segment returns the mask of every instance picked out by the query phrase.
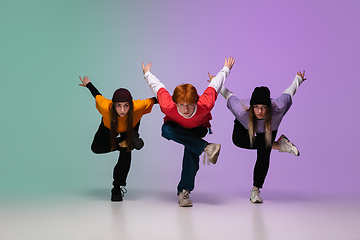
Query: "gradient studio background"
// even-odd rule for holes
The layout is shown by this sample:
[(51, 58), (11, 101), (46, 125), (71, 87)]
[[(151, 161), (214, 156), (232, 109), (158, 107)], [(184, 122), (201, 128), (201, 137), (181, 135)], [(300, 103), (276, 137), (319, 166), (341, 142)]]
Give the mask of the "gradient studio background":
[[(283, 121), (278, 134), (285, 133), (300, 149), (301, 157), (276, 152), (272, 152), (270, 169), (264, 188), (263, 197), (288, 194), (300, 200), (303, 195), (315, 193), (325, 196), (340, 196), (351, 190), (352, 194), (359, 194), (359, 137), (358, 74), (360, 50), (359, 13), (360, 2), (353, 1), (152, 1), (1, 1), (0, 13), (1, 39), (1, 123), (0, 198), (11, 199), (21, 196), (33, 197), (83, 195), (108, 199), (112, 181), (112, 170), (117, 158), (117, 153), (94, 155), (89, 148), (101, 118), (95, 107), (93, 98), (88, 90), (78, 86), (78, 76), (88, 75), (93, 83), (105, 97), (110, 98), (116, 88), (127, 87), (135, 99), (153, 96), (142, 75), (141, 62), (153, 62), (152, 71), (165, 85), (171, 93), (177, 84), (188, 82), (194, 84), (200, 93), (207, 87), (207, 72), (215, 74), (222, 68), (225, 57), (232, 56), (237, 60), (226, 82), (226, 86), (240, 97), (248, 98), (255, 86), (266, 85), (271, 89), (272, 97), (277, 97), (291, 84), (297, 71), (305, 69), (308, 80), (299, 89), (294, 98), (293, 105)], [(133, 152), (132, 166), (128, 180), (128, 190), (146, 195), (151, 191), (175, 194), (181, 168), (183, 147), (160, 136), (163, 115), (156, 104), (151, 114), (145, 115), (141, 122), (140, 133), (145, 142), (145, 149)], [(230, 142), (234, 118), (226, 106), (225, 100), (220, 96), (213, 111), (213, 134), (206, 137), (208, 141), (223, 144), (218, 164), (200, 168), (196, 181), (195, 193), (213, 192), (247, 198), (252, 185), (252, 172), (256, 154), (236, 147)]]

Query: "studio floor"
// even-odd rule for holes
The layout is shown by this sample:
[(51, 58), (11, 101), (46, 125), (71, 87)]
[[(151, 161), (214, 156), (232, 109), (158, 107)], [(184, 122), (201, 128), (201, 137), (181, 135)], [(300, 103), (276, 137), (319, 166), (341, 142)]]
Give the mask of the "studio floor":
[(150, 240), (203, 239), (210, 240), (215, 239), (280, 240), (299, 239), (353, 240), (360, 239), (360, 203), (359, 199), (304, 196), (283, 193), (263, 194), (264, 204), (251, 204), (247, 196), (233, 196), (216, 193), (207, 193), (195, 192), (190, 195), (195, 206), (188, 208), (180, 208), (177, 204), (177, 196), (169, 192), (142, 192), (129, 189), (123, 202), (116, 203), (109, 201), (109, 189), (91, 189), (80, 194), (46, 197), (28, 200), (24, 198), (13, 201), (2, 199), (0, 207), (0, 239), (7, 240), (31, 239), (42, 240), (54, 240), (111, 239), (134, 240), (143, 239)]

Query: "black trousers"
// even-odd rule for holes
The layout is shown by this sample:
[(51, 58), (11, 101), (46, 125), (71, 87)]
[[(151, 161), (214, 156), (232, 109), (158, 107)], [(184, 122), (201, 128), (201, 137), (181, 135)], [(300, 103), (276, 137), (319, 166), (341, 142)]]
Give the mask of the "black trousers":
[[(123, 148), (119, 146), (113, 151), (119, 151), (118, 161), (114, 168), (113, 173), (113, 186), (126, 186), (126, 180), (130, 169), (131, 161), (131, 151), (127, 152), (127, 148)], [(95, 135), (91, 146), (91, 150), (96, 154), (100, 154), (107, 153), (111, 152), (110, 129), (104, 126), (103, 121), (101, 123)], [(117, 137), (117, 142), (119, 143), (126, 140), (126, 132), (124, 132), (119, 134), (119, 137)], [(134, 128), (134, 131), (138, 132), (140, 124), (140, 120)]]
[[(265, 179), (268, 172), (270, 160), (271, 146), (266, 146), (265, 141), (265, 133), (256, 133), (255, 140), (252, 147), (250, 145), (250, 140), (248, 130), (235, 118), (232, 139), (234, 144), (238, 147), (248, 149), (252, 149), (257, 150), (257, 157), (254, 169), (253, 176), (253, 185), (261, 189), (265, 180)], [(277, 130), (272, 131), (272, 138), (271, 145), (274, 141), (277, 133)]]

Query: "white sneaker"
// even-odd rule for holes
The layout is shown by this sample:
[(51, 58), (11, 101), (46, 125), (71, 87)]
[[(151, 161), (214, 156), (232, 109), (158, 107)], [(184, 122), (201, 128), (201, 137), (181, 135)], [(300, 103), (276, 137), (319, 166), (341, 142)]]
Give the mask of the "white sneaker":
[(192, 204), (191, 198), (190, 200), (189, 195), (190, 194), (189, 190), (182, 189), (184, 190), (178, 195), (179, 201), (179, 206), (184, 207), (190, 207), (194, 206)]
[(205, 165), (205, 154), (207, 155), (208, 159), (208, 165), (210, 161), (212, 164), (216, 164), (220, 151), (222, 145), (218, 144), (211, 143), (207, 145), (204, 150), (204, 156), (203, 160)]
[(277, 142), (279, 143), (280, 147), (279, 153), (280, 152), (285, 152), (294, 154), (295, 156), (299, 156), (300, 154), (300, 153), (297, 147), (292, 143), (290, 141), (283, 133), (278, 140)]
[(250, 202), (251, 201), (253, 203), (263, 203), (263, 201), (261, 197), (260, 196), (260, 190), (257, 188), (253, 188), (251, 192)]

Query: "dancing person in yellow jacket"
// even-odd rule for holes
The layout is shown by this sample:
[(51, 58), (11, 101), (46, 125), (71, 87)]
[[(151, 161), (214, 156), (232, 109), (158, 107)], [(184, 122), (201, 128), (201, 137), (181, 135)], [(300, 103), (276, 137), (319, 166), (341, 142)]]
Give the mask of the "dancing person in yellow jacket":
[(83, 78), (79, 77), (82, 83), (78, 85), (88, 88), (95, 99), (96, 103), (96, 107), (102, 116), (102, 121), (94, 137), (91, 147), (92, 151), (97, 154), (107, 153), (113, 151), (119, 151), (119, 156), (118, 161), (113, 170), (113, 187), (111, 191), (111, 201), (122, 201), (124, 196), (127, 176), (130, 169), (131, 161), (131, 152), (133, 149), (140, 150), (144, 144), (143, 140), (139, 136), (139, 127), (142, 116), (151, 112), (153, 105), (157, 102), (155, 98), (150, 98), (143, 100), (133, 100), (130, 92), (124, 88), (120, 88), (115, 91), (111, 100), (105, 98), (101, 94), (90, 81), (87, 75)]

